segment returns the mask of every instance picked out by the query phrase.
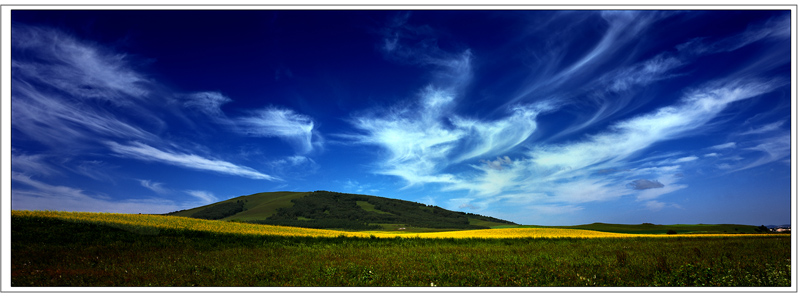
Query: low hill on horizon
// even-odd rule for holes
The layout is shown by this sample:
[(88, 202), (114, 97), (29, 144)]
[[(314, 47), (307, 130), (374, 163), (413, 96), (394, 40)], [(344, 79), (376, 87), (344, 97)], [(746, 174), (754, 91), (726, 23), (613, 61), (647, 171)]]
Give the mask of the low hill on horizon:
[(519, 227), (534, 227), (551, 228), (570, 229), (591, 230), (605, 232), (632, 234), (664, 234), (672, 231), (676, 234), (756, 234), (771, 233), (768, 229), (752, 225), (734, 224), (673, 224), (665, 225), (648, 223), (638, 224), (621, 224), (599, 223), (569, 226), (540, 226), (528, 225)]
[(194, 218), (323, 229), (404, 231), (415, 232), (496, 228), (511, 228), (522, 227), (576, 229), (629, 234), (665, 234), (670, 231), (679, 234), (754, 234), (767, 232), (756, 226), (735, 224), (682, 224), (664, 225), (647, 223), (639, 224), (625, 224), (595, 223), (582, 225), (558, 226), (520, 225), (510, 221), (470, 213), (458, 212), (420, 203), (368, 195), (350, 194), (325, 191), (303, 192), (280, 191), (259, 193), (241, 196), (207, 205), (165, 214)]
[(293, 192), (283, 191), (259, 193), (243, 196), (195, 208), (170, 213), (166, 215), (171, 215), (213, 220), (219, 220), (325, 229), (376, 230), (403, 230), (408, 228), (423, 229), (485, 229), (496, 226), (512, 226), (517, 224), (512, 222), (482, 215), (447, 210), (440, 207), (413, 202), (367, 195), (350, 194), (326, 191), (304, 192)]

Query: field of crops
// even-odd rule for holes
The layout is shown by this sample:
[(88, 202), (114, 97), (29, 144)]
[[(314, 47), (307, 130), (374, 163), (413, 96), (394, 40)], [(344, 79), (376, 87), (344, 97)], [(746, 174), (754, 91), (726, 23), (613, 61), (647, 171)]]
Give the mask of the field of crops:
[[(420, 238), (590, 238), (661, 237), (665, 235), (649, 234), (628, 234), (576, 229), (566, 229), (549, 227), (533, 228), (508, 228), (417, 233), (412, 233), (392, 231), (342, 231), (242, 223), (198, 219), (174, 216), (74, 212), (52, 211), (12, 211), (12, 216), (27, 217), (47, 217), (76, 222), (88, 222), (123, 228), (134, 232), (155, 233), (162, 229), (202, 231), (231, 234), (321, 237), (369, 237), (373, 236), (379, 238), (409, 237)], [(736, 236), (740, 234), (678, 234), (669, 237)], [(775, 235), (773, 234), (748, 234), (748, 236), (759, 235)]]
[(187, 230), (231, 234), (254, 235), (299, 236), (321, 237), (354, 236), (362, 237), (370, 235), (354, 232), (348, 232), (329, 230), (264, 225), (207, 220), (174, 216), (169, 216), (133, 214), (96, 213), (82, 212), (45, 211), (12, 211), (12, 217), (38, 217), (53, 218), (75, 222), (85, 222), (106, 225), (136, 232), (157, 234), (161, 230)]
[(256, 225), (161, 216), (12, 211), (11, 287), (69, 286), (94, 287), (101, 286), (170, 287), (211, 286), (215, 287), (394, 286), (413, 287), (450, 286), (465, 287), (482, 286), (505, 287), (511, 286), (556, 287), (600, 286), (623, 287), (642, 286), (791, 287), (791, 240), (789, 235), (629, 235), (580, 230), (521, 228), (421, 233), (349, 232)]

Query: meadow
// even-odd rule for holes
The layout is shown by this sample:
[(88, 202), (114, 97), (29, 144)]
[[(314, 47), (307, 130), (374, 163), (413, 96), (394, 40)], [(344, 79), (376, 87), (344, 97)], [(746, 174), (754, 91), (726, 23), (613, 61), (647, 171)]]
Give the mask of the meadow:
[(202, 220), (171, 216), (25, 211), (12, 211), (11, 285), (15, 287), (41, 286), (234, 287), (379, 286), (383, 287), (478, 286), (503, 287), (514, 286), (555, 287), (605, 286), (620, 287), (663, 286), (791, 286), (791, 235), (767, 234), (681, 234), (675, 235), (631, 234), (575, 229), (541, 228), (517, 228), (408, 233), (384, 231), (337, 231)]

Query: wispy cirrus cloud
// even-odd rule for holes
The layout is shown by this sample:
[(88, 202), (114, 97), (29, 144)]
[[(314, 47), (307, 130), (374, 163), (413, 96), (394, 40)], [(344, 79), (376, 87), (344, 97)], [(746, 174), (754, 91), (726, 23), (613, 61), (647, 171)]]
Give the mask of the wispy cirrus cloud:
[(221, 109), (224, 104), (232, 102), (233, 100), (219, 92), (196, 92), (183, 96), (183, 106), (190, 109), (198, 111), (217, 119), (217, 122), (227, 122), (225, 115)]
[(308, 116), (300, 114), (288, 109), (274, 108), (264, 108), (250, 113), (249, 116), (238, 117), (233, 119), (234, 125), (240, 132), (247, 135), (263, 137), (277, 137), (285, 140), (291, 144), (296, 150), (303, 154), (307, 154), (315, 149), (321, 149), (323, 141), (322, 138), (315, 130), (314, 121)]
[(440, 48), (438, 35), (435, 29), (426, 25), (415, 25), (408, 23), (411, 12), (404, 12), (395, 16), (383, 30), (383, 42), (380, 48), (388, 59), (397, 62), (432, 67), (433, 83), (441, 87), (445, 86), (451, 89), (457, 89), (465, 86), (470, 80), (472, 76), (472, 53), (470, 49), (453, 52)]
[(169, 192), (170, 190), (164, 187), (164, 183), (154, 182), (150, 180), (139, 180), (139, 181), (142, 186), (159, 194), (165, 194)]
[(287, 108), (269, 107), (252, 110), (240, 116), (234, 117), (229, 117), (220, 108), (225, 104), (232, 102), (233, 100), (219, 92), (200, 92), (183, 96), (183, 106), (189, 109), (198, 111), (213, 119), (213, 121), (224, 126), (235, 133), (248, 136), (263, 137), (274, 137), (282, 139), (288, 143), (300, 154), (307, 154), (323, 147), (324, 141), (322, 135), (317, 132), (314, 121), (310, 116), (304, 115)]
[[(422, 89), (416, 104), (395, 107), (383, 112), (357, 115), (350, 121), (362, 134), (346, 136), (359, 143), (378, 146), (386, 152), (376, 164), (375, 173), (400, 177), (410, 185), (438, 184), (443, 191), (469, 191), (471, 200), (468, 205), (485, 209), (493, 203), (537, 204), (538, 208), (567, 208), (567, 213), (579, 210), (577, 206), (563, 207), (564, 204), (607, 201), (629, 196), (635, 201), (650, 201), (641, 205), (653, 209), (676, 207), (653, 199), (689, 186), (680, 182), (682, 165), (701, 164), (700, 157), (694, 155), (670, 156), (663, 158), (641, 159), (642, 153), (659, 143), (703, 134), (713, 129), (709, 124), (733, 103), (765, 94), (783, 86), (785, 82), (737, 75), (696, 85), (668, 105), (618, 121), (590, 135), (556, 144), (528, 140), (538, 129), (537, 118), (542, 114), (557, 111), (563, 107), (541, 99), (525, 105), (513, 105), (506, 116), (492, 120), (461, 116), (454, 111), (464, 90), (437, 83)], [(627, 14), (603, 14), (609, 26), (593, 49), (549, 78), (529, 85), (506, 103), (513, 104), (543, 93), (542, 86), (564, 86), (570, 82), (595, 73), (589, 71), (601, 66), (608, 56), (633, 36), (623, 31), (633, 27), (636, 32), (645, 31), (660, 15), (631, 13)], [(603, 87), (601, 93), (626, 91), (674, 76), (673, 72), (696, 58), (680, 53), (664, 52), (646, 60), (603, 73), (602, 80), (582, 79)], [(403, 54), (411, 51), (425, 58), (424, 50), (446, 58), (438, 48), (406, 48), (401, 33), (384, 38), (384, 51), (399, 58), (406, 58)], [(576, 131), (594, 124), (630, 105), (607, 109), (566, 131)], [(735, 142), (710, 147), (717, 151), (735, 147)], [(429, 35), (432, 31), (427, 28), (423, 32)], [(496, 160), (484, 159), (497, 156)]]
[(108, 141), (104, 144), (108, 145), (109, 149), (120, 156), (140, 160), (158, 162), (198, 170), (210, 171), (225, 174), (245, 177), (255, 179), (275, 181), (279, 181), (281, 179), (261, 173), (251, 168), (237, 165), (223, 160), (211, 159), (189, 153), (183, 153), (159, 149), (139, 142), (134, 142), (128, 145), (123, 145), (112, 141)]
[(754, 152), (761, 155), (757, 159), (742, 166), (734, 169), (731, 171), (739, 171), (756, 167), (783, 159), (788, 158), (791, 153), (791, 138), (788, 131), (779, 135), (767, 137), (756, 141), (757, 145), (750, 147), (743, 148), (742, 151), (749, 152)]
[(675, 160), (674, 163), (680, 163), (691, 162), (696, 160), (699, 158), (696, 156), (688, 156), (686, 157), (682, 157)]
[[(445, 122), (437, 116), (421, 116), (413, 114), (429, 114), (438, 110), (405, 111), (411, 118), (399, 118), (397, 113), (390, 118), (373, 118), (357, 119), (356, 126), (367, 132), (359, 142), (374, 144), (388, 150), (388, 155), (382, 162), (377, 173), (398, 176), (413, 184), (437, 183), (446, 191), (467, 190), (477, 199), (469, 206), (486, 206), (499, 201), (527, 204), (540, 204), (538, 208), (562, 208), (557, 204), (606, 201), (632, 195), (638, 200), (652, 200), (660, 196), (689, 187), (679, 183), (680, 164), (693, 163), (701, 158), (694, 156), (686, 156), (665, 160), (638, 162), (640, 166), (664, 161), (655, 167), (629, 168), (643, 151), (660, 142), (701, 134), (706, 125), (731, 104), (770, 92), (780, 85), (775, 82), (743, 79), (713, 82), (689, 91), (675, 104), (610, 125), (606, 130), (579, 140), (560, 144), (531, 144), (527, 152), (514, 156), (503, 156), (480, 165), (468, 164), (474, 169), (472, 173), (449, 173), (450, 168), (463, 161), (492, 154), (508, 153), (508, 149), (502, 141), (493, 141), (495, 136), (465, 130), (462, 122)], [(473, 153), (474, 149), (462, 146), (459, 141), (470, 140), (481, 141), (473, 145), (487, 145), (492, 150)], [(652, 209), (679, 208), (666, 203), (652, 201), (642, 205)], [(781, 149), (772, 144), (765, 144), (755, 148), (767, 152)], [(515, 147), (523, 144), (526, 139), (511, 139), (508, 145)], [(716, 150), (735, 147), (735, 142), (711, 147)], [(535, 126), (536, 112), (529, 112), (529, 119), (523, 119)], [(612, 169), (615, 173), (601, 173), (596, 171)], [(502, 121), (510, 126), (512, 117)], [(429, 103), (449, 103), (438, 99)], [(514, 127), (525, 129), (515, 122)], [(641, 179), (649, 175), (649, 180)], [(578, 209), (572, 206), (569, 211)], [(508, 138), (514, 135), (503, 135)]]
[[(117, 154), (134, 159), (159, 162), (199, 170), (207, 170), (257, 179), (274, 180), (279, 179), (246, 167), (219, 160), (209, 159), (195, 155), (161, 150), (163, 145), (175, 145), (160, 136), (169, 123), (160, 117), (171, 112), (181, 118), (186, 118), (171, 100), (177, 93), (148, 79), (145, 75), (133, 67), (139, 63), (127, 55), (88, 41), (82, 40), (60, 30), (14, 23), (12, 27), (13, 35), (12, 82), (12, 127), (26, 137), (51, 147), (46, 153), (61, 156), (68, 160), (108, 149)], [(184, 106), (221, 119), (225, 118), (219, 107), (232, 100), (217, 92), (189, 93)], [(97, 180), (106, 180), (110, 177), (99, 171), (108, 167), (99, 160), (75, 159), (81, 163), (70, 170)], [(19, 157), (15, 168), (28, 172), (34, 162), (27, 157)], [(298, 121), (291, 116), (277, 122)], [(119, 141), (137, 141), (130, 145), (122, 145)], [(42, 173), (50, 170), (39, 163)], [(304, 150), (310, 149), (301, 141), (299, 145)]]
[[(613, 60), (619, 60), (618, 50), (639, 38), (640, 33), (644, 32), (655, 21), (663, 17), (663, 13), (659, 12), (625, 11), (603, 11), (595, 15), (589, 15), (589, 21), (604, 25), (605, 29), (601, 37), (593, 44), (588, 46), (590, 50), (586, 51), (583, 55), (571, 61), (567, 61), (559, 54), (545, 55), (546, 59), (540, 59), (527, 84), (521, 86), (519, 91), (509, 101), (516, 102), (547, 95), (556, 91), (575, 82), (579, 82), (583, 84), (598, 76), (595, 72)], [(658, 63), (654, 61), (643, 67), (625, 70), (616, 76), (615, 84), (612, 89), (633, 84), (636, 80), (630, 75), (637, 74), (653, 78), (659, 76), (652, 67)], [(563, 45), (564, 41), (575, 42), (575, 40), (560, 39), (547, 44), (549, 51), (562, 53), (569, 49), (576, 47), (588, 47), (584, 45)], [(667, 69), (668, 65), (677, 63), (672, 60), (666, 60), (659, 62)], [(562, 17), (572, 17), (567, 14)]]
[(777, 87), (771, 82), (751, 81), (733, 81), (722, 84), (714, 83), (689, 93), (683, 97), (678, 105), (664, 107), (652, 113), (621, 121), (615, 124), (606, 132), (591, 136), (580, 142), (561, 145), (537, 147), (529, 154), (536, 165), (549, 169), (562, 171), (585, 168), (598, 163), (610, 161), (621, 161), (659, 141), (674, 139), (687, 135), (697, 135), (696, 130), (716, 116), (730, 103), (766, 93)]
[(789, 16), (776, 17), (769, 19), (759, 24), (750, 25), (747, 29), (740, 33), (714, 40), (703, 37), (698, 37), (676, 47), (680, 50), (685, 50), (697, 54), (704, 55), (714, 53), (734, 51), (745, 46), (752, 44), (761, 40), (771, 38), (786, 39), (790, 37), (790, 24), (791, 20)]
[(781, 129), (781, 127), (785, 122), (785, 120), (781, 120), (783, 121), (778, 121), (763, 125), (763, 126), (756, 128), (740, 133), (740, 135), (753, 135), (764, 134), (769, 132), (773, 132)]
[(51, 175), (61, 173), (55, 169), (52, 164), (46, 162), (47, 156), (42, 154), (27, 155), (29, 154), (15, 153), (12, 149), (11, 160), (11, 169), (18, 172), (22, 172), (26, 174), (35, 175)]
[(729, 142), (721, 144), (720, 144), (709, 147), (710, 149), (719, 150), (734, 148), (737, 146), (736, 142)]
[(450, 109), (454, 104), (454, 95), (440, 90), (435, 90), (429, 87), (421, 94), (419, 107), (395, 109), (380, 116), (358, 116), (350, 122), (364, 134), (348, 136), (359, 143), (376, 145), (387, 151), (379, 173), (398, 176), (404, 179), (411, 185), (431, 182), (454, 183), (453, 176), (441, 171), (451, 165), (475, 158), (508, 152), (523, 143), (536, 129), (535, 117), (550, 108), (545, 105), (531, 106), (514, 108), (509, 116), (496, 120), (487, 121), (455, 115)]
[(147, 85), (151, 82), (147, 77), (132, 69), (128, 56), (113, 51), (97, 44), (88, 43), (62, 31), (50, 28), (30, 26), (14, 23), (12, 27), (12, 47), (17, 57), (36, 57), (36, 60), (22, 59), (12, 59), (12, 67), (15, 72), (15, 78), (25, 78), (57, 89), (79, 98), (100, 101), (110, 101), (116, 105), (131, 106), (136, 100), (147, 96), (149, 92)]
[[(16, 182), (11, 192), (11, 204), (12, 210), (48, 210), (71, 211), (124, 213), (137, 213), (160, 214), (166, 212), (176, 211), (185, 207), (171, 200), (154, 198), (146, 199), (129, 199), (115, 200), (102, 195), (93, 195), (83, 190), (67, 186), (54, 185), (43, 182), (23, 173), (11, 172), (12, 179)], [(21, 184), (30, 188), (17, 186)]]
[(219, 201), (219, 199), (212, 193), (207, 191), (197, 190), (187, 190), (186, 193), (195, 197), (199, 199), (205, 204), (210, 204)]
[(36, 140), (48, 145), (60, 147), (67, 146), (77, 148), (90, 146), (98, 135), (102, 137), (136, 139), (148, 141), (158, 140), (157, 136), (144, 129), (121, 120), (119, 116), (105, 110), (70, 100), (71, 95), (50, 94), (34, 87), (24, 81), (13, 78), (12, 83), (12, 103), (11, 108), (13, 116), (12, 125), (17, 130)]

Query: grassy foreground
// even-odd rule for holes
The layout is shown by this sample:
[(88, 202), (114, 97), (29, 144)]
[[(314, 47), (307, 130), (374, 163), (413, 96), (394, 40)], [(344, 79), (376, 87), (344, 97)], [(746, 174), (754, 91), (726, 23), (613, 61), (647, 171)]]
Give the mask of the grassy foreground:
[[(65, 218), (67, 213), (16, 212), (12, 213), (11, 285), (16, 287), (35, 286), (418, 286), (773, 286), (791, 286), (791, 241), (788, 235), (692, 236), (637, 236), (594, 238), (450, 238), (428, 239), (376, 233), (343, 232), (333, 231), (324, 235), (243, 234), (218, 230), (226, 225), (235, 226), (239, 223), (213, 222), (216, 230), (170, 226), (165, 223), (184, 220), (160, 220), (163, 224), (123, 223), (124, 218), (101, 215), (105, 222)], [(120, 215), (130, 219), (147, 219), (151, 216)]]

